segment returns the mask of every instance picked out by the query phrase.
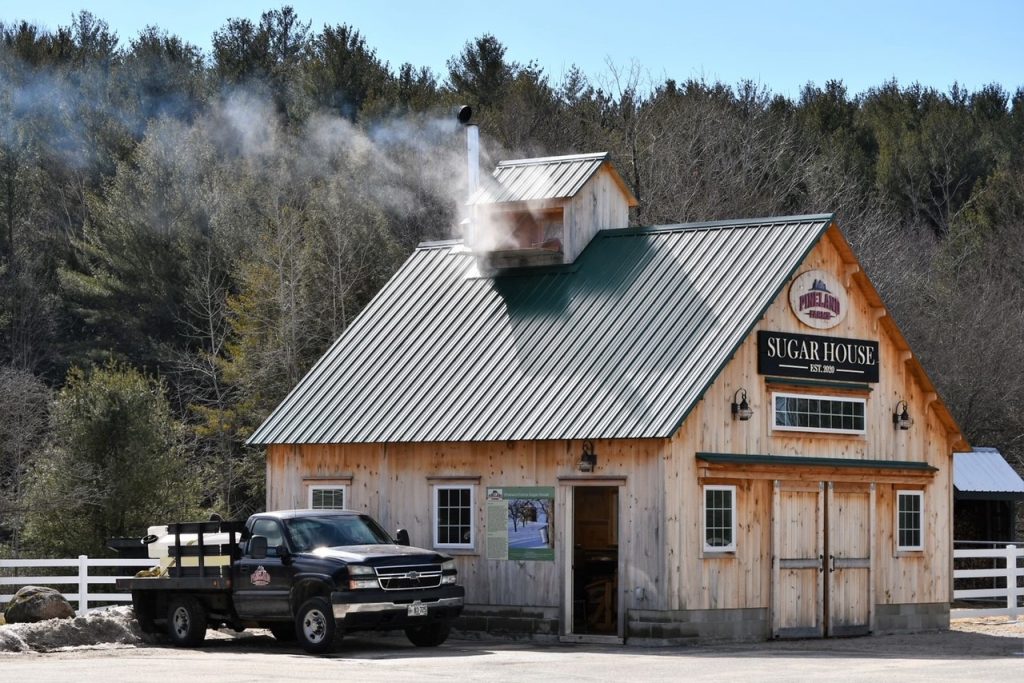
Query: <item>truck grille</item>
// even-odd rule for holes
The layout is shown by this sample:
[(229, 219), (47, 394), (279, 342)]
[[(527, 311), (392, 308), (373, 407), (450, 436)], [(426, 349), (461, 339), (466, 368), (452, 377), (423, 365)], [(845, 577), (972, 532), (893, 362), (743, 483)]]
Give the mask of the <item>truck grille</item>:
[(426, 565), (376, 567), (377, 578), (382, 589), (387, 590), (407, 590), (424, 589), (438, 587), (441, 581), (441, 567), (437, 564), (428, 564)]

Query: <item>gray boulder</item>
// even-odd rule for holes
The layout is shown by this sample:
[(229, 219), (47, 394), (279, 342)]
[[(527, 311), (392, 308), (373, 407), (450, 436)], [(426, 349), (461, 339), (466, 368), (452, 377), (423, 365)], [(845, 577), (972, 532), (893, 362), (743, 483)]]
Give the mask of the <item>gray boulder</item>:
[(75, 611), (60, 592), (52, 588), (35, 586), (25, 586), (19, 590), (8, 604), (4, 612), (5, 619), (8, 624), (21, 623), (32, 623), (55, 618), (66, 619), (75, 617)]

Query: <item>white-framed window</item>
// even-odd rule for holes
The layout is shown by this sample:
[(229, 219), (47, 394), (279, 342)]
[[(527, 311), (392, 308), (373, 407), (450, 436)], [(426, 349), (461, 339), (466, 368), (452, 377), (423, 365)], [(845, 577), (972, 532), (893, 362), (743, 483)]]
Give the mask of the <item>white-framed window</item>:
[(898, 490), (897, 495), (896, 524), (897, 550), (906, 551), (923, 550), (923, 491)]
[(347, 485), (331, 484), (310, 484), (308, 488), (308, 504), (310, 509), (345, 509), (347, 501)]
[(475, 486), (468, 484), (435, 484), (433, 490), (433, 543), (435, 548), (458, 549), (473, 549), (476, 543), (475, 504)]
[(736, 550), (736, 487), (732, 485), (703, 485), (703, 549), (707, 552), (727, 552)]
[(774, 430), (852, 434), (864, 434), (866, 430), (866, 399), (854, 397), (826, 396), (776, 392), (772, 394), (772, 406), (773, 426)]

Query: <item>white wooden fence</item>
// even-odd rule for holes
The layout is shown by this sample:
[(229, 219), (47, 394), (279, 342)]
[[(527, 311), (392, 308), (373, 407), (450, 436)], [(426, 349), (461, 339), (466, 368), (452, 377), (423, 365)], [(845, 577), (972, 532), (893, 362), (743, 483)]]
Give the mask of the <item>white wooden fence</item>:
[[(1019, 606), (1019, 598), (1024, 596), (1024, 588), (1018, 587), (1018, 578), (1024, 576), (1024, 569), (1018, 566), (1024, 557), (1024, 549), (1013, 545), (1007, 545), (1001, 548), (969, 549), (954, 549), (954, 601), (992, 601), (994, 607), (975, 609), (951, 609), (951, 618), (968, 617), (999, 616), (1016, 617), (1024, 613), (1024, 607)], [(987, 579), (986, 583), (991, 583), (991, 587), (979, 588), (957, 588), (958, 579)], [(963, 563), (956, 560), (983, 559), (993, 566), (989, 568), (956, 568)]]
[[(149, 558), (131, 559), (99, 559), (81, 555), (76, 559), (0, 559), (0, 604), (0, 608), (11, 600), (18, 588), (27, 585), (38, 585), (56, 588), (70, 601), (78, 603), (77, 613), (81, 615), (88, 611), (90, 603), (131, 603), (131, 594), (105, 592), (95, 588), (90, 591), (90, 586), (113, 586), (118, 578), (132, 577), (136, 570), (153, 566), (155, 561)], [(975, 609), (953, 609), (950, 617), (1006, 616), (1016, 617), (1024, 613), (1024, 606), (1020, 606), (1020, 598), (1024, 597), (1024, 588), (1018, 586), (1018, 578), (1024, 577), (1024, 569), (1019, 566), (1024, 558), (1024, 548), (1008, 545), (1002, 548), (954, 549), (954, 587), (958, 579), (989, 579), (993, 586), (984, 588), (954, 588), (954, 601), (993, 601), (998, 607)], [(986, 559), (996, 566), (980, 569), (956, 568), (957, 560)], [(71, 568), (67, 574), (54, 576), (22, 574), (21, 569)], [(125, 569), (113, 575), (96, 575), (90, 573), (90, 568), (116, 567)], [(19, 569), (19, 576), (8, 576), (4, 569)]]
[[(78, 604), (77, 615), (83, 615), (90, 609), (89, 605), (94, 602), (115, 603), (131, 603), (131, 594), (103, 592), (105, 587), (108, 591), (119, 578), (132, 577), (138, 569), (152, 567), (157, 561), (149, 558), (131, 559), (99, 559), (81, 555), (76, 559), (0, 559), (0, 607), (9, 602), (20, 587), (31, 585), (51, 587), (61, 591), (65, 598)], [(65, 574), (56, 576), (22, 573), (22, 569), (30, 570), (41, 568), (70, 568)], [(89, 572), (91, 568), (110, 567), (125, 568), (114, 575), (96, 575)], [(10, 572), (2, 570), (17, 568), (19, 576), (7, 576)], [(91, 585), (101, 587), (90, 589)]]

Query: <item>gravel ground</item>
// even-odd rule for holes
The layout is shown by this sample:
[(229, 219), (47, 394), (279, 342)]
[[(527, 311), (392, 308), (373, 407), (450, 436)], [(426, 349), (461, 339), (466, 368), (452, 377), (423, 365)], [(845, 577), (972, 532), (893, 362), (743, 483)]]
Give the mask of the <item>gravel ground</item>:
[(955, 619), (951, 620), (951, 630), (966, 633), (976, 633), (1009, 638), (1024, 638), (1024, 621), (1018, 620), (1010, 620), (1000, 617), (984, 617), (982, 618), (975, 618)]
[[(1024, 621), (993, 617), (952, 620), (950, 631), (821, 640), (774, 641), (737, 645), (728, 643), (688, 646), (692, 650), (715, 650), (739, 648), (775, 653), (823, 650), (853, 653), (873, 651), (882, 656), (889, 654), (945, 654), (956, 657), (958, 653), (982, 656), (1005, 656), (1024, 652)], [(31, 624), (0, 625), (0, 654), (69, 652), (77, 650), (162, 647), (166, 644), (160, 639), (141, 633), (130, 607), (124, 606), (94, 611), (85, 616), (64, 620), (57, 619)], [(240, 647), (280, 646), (266, 631), (254, 630), (238, 634), (229, 630), (211, 631), (207, 635), (207, 641), (237, 641)], [(636, 652), (645, 650), (626, 646), (623, 650)], [(471, 648), (471, 641), (460, 641)], [(225, 642), (221, 646), (231, 647), (231, 643)]]

